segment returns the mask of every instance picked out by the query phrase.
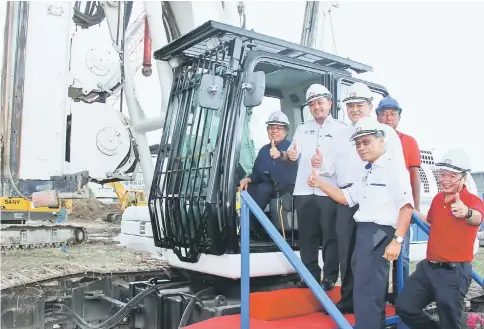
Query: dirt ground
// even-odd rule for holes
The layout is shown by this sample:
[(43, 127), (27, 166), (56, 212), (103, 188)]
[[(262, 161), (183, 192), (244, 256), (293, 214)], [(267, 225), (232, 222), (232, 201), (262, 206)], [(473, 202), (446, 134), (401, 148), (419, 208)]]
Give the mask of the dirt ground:
[(2, 252), (1, 257), (1, 290), (12, 286), (25, 284), (62, 276), (69, 275), (97, 273), (95, 274), (147, 271), (162, 271), (166, 266), (161, 260), (153, 258), (146, 254), (131, 252), (113, 243), (106, 243), (98, 242), (96, 243), (89, 243), (82, 245), (68, 247), (67, 252), (63, 252), (60, 248), (48, 248), (25, 250), (20, 249), (7, 252)]
[(121, 246), (113, 239), (121, 232), (120, 223), (109, 223), (103, 220), (108, 213), (119, 212), (117, 204), (106, 205), (94, 199), (86, 199), (82, 200), (74, 200), (72, 212), (68, 218), (68, 223), (72, 224), (81, 225), (86, 228), (88, 240), (83, 245), (70, 246), (66, 249), (58, 248), (20, 249), (1, 252), (1, 290), (15, 285), (35, 282), (58, 276), (71, 275), (82, 273), (110, 273), (148, 271), (159, 271), (166, 267), (159, 259), (152, 258), (150, 255), (132, 252)]
[(106, 204), (97, 200), (93, 198), (88, 199), (76, 199), (72, 201), (72, 212), (69, 216), (69, 218), (87, 220), (101, 220), (106, 217), (108, 213), (119, 213), (120, 211), (119, 204), (117, 203)]
[(119, 213), (120, 211), (118, 203), (106, 204), (94, 199), (80, 199), (78, 200), (73, 200), (72, 208), (72, 212), (68, 217), (68, 221), (73, 224), (81, 225), (86, 228), (88, 235), (98, 235), (108, 237), (113, 237), (120, 233), (120, 223), (109, 223), (105, 221), (109, 213)]

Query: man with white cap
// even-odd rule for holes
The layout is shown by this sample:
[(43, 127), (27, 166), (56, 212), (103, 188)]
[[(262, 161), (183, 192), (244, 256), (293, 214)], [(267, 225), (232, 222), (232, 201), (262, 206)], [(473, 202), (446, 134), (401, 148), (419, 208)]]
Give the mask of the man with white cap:
[[(351, 122), (350, 126), (335, 135), (328, 153), (323, 154), (324, 160), (313, 162), (313, 167), (320, 168), (320, 172), (325, 176), (336, 178), (337, 186), (341, 189), (347, 189), (362, 178), (366, 173), (365, 167), (366, 163), (360, 158), (350, 138), (356, 131), (356, 123), (363, 118), (370, 120), (369, 116), (372, 109), (372, 92), (364, 83), (356, 82), (348, 88), (347, 92), (343, 99), (347, 109), (347, 115)], [(341, 278), (341, 299), (336, 305), (342, 313), (353, 313), (353, 289), (354, 279), (351, 266), (351, 261), (355, 245), (356, 229), (356, 224), (353, 217), (359, 208), (357, 204), (351, 207), (346, 204), (337, 204), (336, 226)], [(385, 134), (385, 141), (384, 145), (386, 152), (392, 156), (394, 164), (404, 165), (402, 147), (397, 135), (390, 127), (375, 123)]]
[[(305, 102), (314, 118), (298, 126), (294, 134), (292, 143), (284, 157), (285, 160), (299, 162), (294, 192), (298, 223), (300, 255), (302, 261), (317, 281), (321, 283), (321, 270), (318, 264), (319, 247), (320, 243), (322, 247), (323, 269), (323, 289), (328, 290), (333, 288), (338, 278), (339, 266), (335, 227), (336, 203), (322, 191), (307, 185), (307, 178), (312, 170), (311, 157), (319, 157), (326, 152), (335, 133), (346, 127), (344, 123), (333, 119), (330, 113), (332, 106), (332, 95), (327, 88), (320, 84), (313, 84), (307, 89)], [(330, 177), (325, 179), (330, 185), (336, 185), (336, 180)], [(305, 283), (301, 281), (300, 286), (305, 287)]]
[[(433, 199), (427, 216), (419, 215), (430, 227), (426, 258), (417, 264), (416, 269), (405, 282), (403, 290), (397, 300), (396, 311), (406, 325), (411, 329), (432, 329), (436, 328), (455, 329), (461, 328), (461, 319), (466, 295), (472, 280), (473, 245), (480, 225), (484, 217), (484, 202), (469, 192), (465, 184), (466, 175), (470, 170), (470, 162), (464, 151), (460, 149), (454, 149), (445, 154), (441, 162), (436, 164), (439, 169), (438, 179), (442, 192), (438, 193)], [(424, 308), (435, 300), (439, 316), (440, 325), (425, 312)]]
[(390, 263), (398, 258), (403, 240), (410, 223), (413, 207), (413, 201), (411, 187), (408, 178), (403, 175), (406, 170), (403, 165), (395, 165), (393, 155), (385, 150), (386, 137), (379, 123), (368, 117), (359, 120), (355, 126), (355, 132), (350, 139), (355, 142), (356, 150), (361, 160), (365, 162), (365, 173), (349, 187), (342, 189), (327, 183), (315, 169), (308, 178), (308, 185), (319, 188), (335, 201), (353, 207), (359, 203), (359, 207), (354, 216), (357, 225), (355, 247), (352, 260), (354, 275), (353, 301), (356, 329), (385, 329), (385, 305), (386, 289), (389, 277)]
[[(287, 138), (288, 131), (290, 124), (288, 117), (281, 111), (276, 111), (270, 115), (266, 123), (269, 142), (260, 149), (253, 166), (252, 172), (249, 176), (242, 179), (239, 186), (238, 191), (247, 190), (259, 207), (264, 210), (270, 202), (271, 198), (275, 197), (277, 191), (281, 195), (288, 193), (293, 193), (294, 185), (296, 178), (297, 164), (292, 162), (282, 161), (283, 153), (286, 152), (291, 143)], [(263, 233), (263, 230), (260, 224), (251, 212), (251, 225), (253, 238)]]

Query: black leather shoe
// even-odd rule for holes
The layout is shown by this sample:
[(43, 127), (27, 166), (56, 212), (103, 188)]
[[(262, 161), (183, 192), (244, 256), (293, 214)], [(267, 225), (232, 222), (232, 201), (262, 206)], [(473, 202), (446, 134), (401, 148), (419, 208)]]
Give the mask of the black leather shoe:
[(396, 300), (395, 295), (396, 294), (388, 292), (386, 296), (386, 301), (390, 304), (394, 306), (396, 304)]
[(309, 288), (305, 282), (301, 280), (295, 283), (296, 288)]
[(322, 283), (322, 286), (325, 291), (329, 291), (331, 290), (335, 287), (335, 283), (333, 281), (326, 279), (324, 279)]
[[(337, 307), (342, 314), (354, 314), (354, 308), (351, 306), (347, 307), (343, 307), (337, 304), (335, 306)], [(326, 314), (330, 314), (327, 311), (323, 309), (323, 312)]]

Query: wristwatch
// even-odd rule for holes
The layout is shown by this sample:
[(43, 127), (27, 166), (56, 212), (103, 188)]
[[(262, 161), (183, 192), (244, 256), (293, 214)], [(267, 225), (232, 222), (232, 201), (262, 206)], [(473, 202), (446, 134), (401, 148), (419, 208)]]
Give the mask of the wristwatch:
[(473, 214), (473, 210), (472, 209), (468, 207), (468, 212), (466, 216), (464, 217), (467, 219), (471, 218)]
[(280, 151), (280, 156), (282, 159), (284, 152), (283, 151)]
[(393, 238), (397, 243), (402, 244), (402, 243), (404, 240), (405, 239), (399, 236), (395, 235), (394, 236)]

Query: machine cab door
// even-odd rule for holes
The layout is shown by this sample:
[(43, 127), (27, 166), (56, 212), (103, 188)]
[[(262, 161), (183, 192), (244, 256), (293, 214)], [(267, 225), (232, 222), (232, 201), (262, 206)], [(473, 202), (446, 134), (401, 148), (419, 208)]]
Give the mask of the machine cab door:
[[(220, 175), (220, 153), (230, 147), (223, 139), (227, 117), (232, 114), (227, 111), (234, 96), (235, 81), (232, 72), (233, 66), (237, 67), (241, 54), (236, 39), (231, 42), (223, 42), (203, 51), (195, 47), (193, 49), (201, 52), (195, 56), (187, 51), (190, 56), (172, 57), (171, 64), (176, 63), (172, 87), (149, 200), (149, 208), (152, 222), (155, 245), (172, 250), (180, 260), (187, 262), (196, 262), (200, 253), (222, 254), (225, 249), (224, 223), (220, 219), (217, 202), (210, 202), (218, 197), (219, 189), (217, 179)], [(170, 53), (170, 44), (163, 51)]]

